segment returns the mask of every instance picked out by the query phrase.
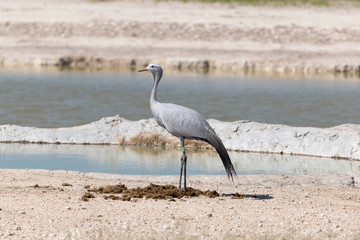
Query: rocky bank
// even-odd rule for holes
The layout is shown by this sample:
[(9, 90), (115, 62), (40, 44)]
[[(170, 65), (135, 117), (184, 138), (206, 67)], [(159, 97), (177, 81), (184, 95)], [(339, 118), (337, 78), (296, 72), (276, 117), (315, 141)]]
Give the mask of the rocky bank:
[[(353, 124), (344, 124), (339, 126), (328, 128), (294, 127), (277, 124), (267, 124), (248, 121), (222, 122), (210, 118), (209, 123), (221, 138), (225, 146), (229, 150), (238, 151), (268, 153), (303, 155), (360, 160), (360, 126)], [(111, 144), (179, 147), (179, 141), (165, 130), (158, 126), (154, 119), (147, 119), (136, 121), (130, 121), (118, 116), (102, 118), (98, 121), (85, 125), (66, 128), (45, 128), (25, 127), (13, 125), (0, 125), (0, 142), (15, 142), (65, 144)], [(205, 143), (196, 141), (186, 141), (187, 147), (209, 148), (210, 146)]]

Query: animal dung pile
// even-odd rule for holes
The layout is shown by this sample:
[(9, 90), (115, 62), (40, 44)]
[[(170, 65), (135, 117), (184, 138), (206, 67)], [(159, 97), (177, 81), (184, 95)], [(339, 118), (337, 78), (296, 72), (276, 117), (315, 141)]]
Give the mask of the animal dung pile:
[(203, 191), (189, 187), (186, 192), (182, 189), (179, 189), (173, 185), (161, 185), (151, 184), (148, 186), (142, 188), (138, 187), (129, 189), (123, 184), (119, 184), (117, 185), (113, 185), (91, 189), (89, 187), (87, 191), (82, 197), (82, 201), (88, 201), (88, 198), (93, 198), (94, 196), (92, 192), (99, 194), (103, 194), (103, 198), (106, 199), (118, 200), (129, 201), (132, 199), (163, 199), (173, 201), (176, 199), (180, 199), (184, 197), (196, 197), (201, 195), (212, 198), (220, 196), (218, 192), (209, 190)]
[(62, 186), (68, 186), (72, 187), (73, 185), (69, 183), (63, 183)]
[(86, 194), (85, 192), (81, 198), (81, 200), (86, 201), (88, 201), (89, 198), (94, 198), (96, 197), (92, 194), (88, 192), (86, 192)]

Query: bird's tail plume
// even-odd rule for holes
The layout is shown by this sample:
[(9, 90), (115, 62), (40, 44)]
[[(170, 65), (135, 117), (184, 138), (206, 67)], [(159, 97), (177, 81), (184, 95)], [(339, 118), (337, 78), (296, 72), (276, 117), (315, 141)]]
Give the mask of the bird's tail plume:
[(214, 147), (219, 155), (222, 161), (226, 171), (228, 178), (232, 180), (233, 181), (235, 176), (236, 179), (237, 177), (237, 175), (233, 165), (227, 151), (222, 142), (220, 138), (215, 134), (213, 134), (213, 135), (209, 140), (208, 138), (208, 143)]

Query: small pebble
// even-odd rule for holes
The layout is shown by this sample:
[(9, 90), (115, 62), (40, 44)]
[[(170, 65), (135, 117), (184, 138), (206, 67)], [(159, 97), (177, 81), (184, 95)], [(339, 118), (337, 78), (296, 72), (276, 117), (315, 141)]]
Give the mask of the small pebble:
[(25, 214), (25, 211), (20, 211), (19, 214)]
[(170, 226), (166, 225), (165, 226), (164, 224), (163, 229), (170, 229)]

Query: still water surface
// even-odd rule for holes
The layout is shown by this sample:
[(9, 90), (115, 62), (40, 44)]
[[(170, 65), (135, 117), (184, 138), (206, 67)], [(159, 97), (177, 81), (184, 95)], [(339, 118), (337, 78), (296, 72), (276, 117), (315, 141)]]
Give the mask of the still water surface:
[[(183, 73), (179, 74), (169, 74), (165, 72), (164, 77), (159, 86), (158, 97), (159, 101), (176, 103), (193, 108), (203, 114), (205, 118), (212, 118), (225, 121), (248, 120), (267, 123), (280, 123), (294, 126), (329, 127), (345, 123), (360, 123), (360, 80), (351, 81), (341, 80), (268, 79), (252, 77), (216, 76)], [(107, 116), (119, 115), (131, 120), (138, 120), (152, 117), (149, 107), (149, 98), (152, 85), (152, 76), (148, 73), (81, 72), (77, 71), (23, 71), (19, 72), (0, 70), (0, 124), (15, 124), (25, 126), (48, 127), (65, 127), (89, 123)]]
[[(37, 144), (0, 144), (0, 168), (19, 169), (27, 168), (34, 169), (67, 170), (86, 172), (98, 172), (122, 174), (145, 174), (168, 175), (175, 175), (179, 174), (181, 153), (179, 149), (173, 149), (137, 147), (86, 145), (57, 145), (47, 144), (43, 145)], [(229, 152), (235, 168), (238, 174), (307, 174), (315, 175), (322, 174), (344, 174), (356, 169), (360, 165), (360, 161), (350, 161), (321, 158), (265, 154), (247, 153)], [(220, 159), (215, 151), (203, 151), (187, 150), (188, 160), (187, 174), (205, 174), (224, 175), (225, 171)]]
[[(360, 81), (331, 80), (277, 79), (268, 79), (252, 77), (218, 76), (192, 74), (169, 74), (165, 73), (164, 78), (159, 86), (158, 97), (160, 101), (177, 103), (196, 109), (207, 118), (213, 118), (225, 121), (247, 120), (269, 123), (280, 123), (295, 126), (329, 127), (345, 123), (360, 123)], [(148, 73), (132, 73), (61, 71), (12, 71), (0, 70), (0, 124), (15, 124), (23, 126), (48, 127), (66, 127), (90, 123), (104, 117), (118, 114), (128, 119), (137, 120), (152, 117), (149, 107), (149, 97), (152, 86), (152, 76)], [(179, 174), (179, 151), (173, 149), (108, 146), (48, 145), (24, 144), (0, 144), (0, 168), (24, 168), (61, 169), (87, 172), (91, 171), (126, 174)], [(229, 152), (239, 174), (326, 174), (345, 173), (358, 167), (360, 162), (337, 160), (331, 159)], [(207, 151), (188, 151), (189, 174), (225, 174), (221, 161), (215, 152)]]

